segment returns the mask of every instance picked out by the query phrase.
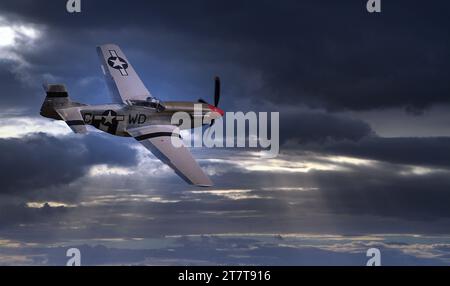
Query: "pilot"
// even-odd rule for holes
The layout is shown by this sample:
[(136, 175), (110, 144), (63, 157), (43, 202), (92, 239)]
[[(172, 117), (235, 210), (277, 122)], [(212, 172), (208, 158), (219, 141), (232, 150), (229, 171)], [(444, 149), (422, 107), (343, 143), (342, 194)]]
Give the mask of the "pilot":
[(146, 101), (150, 103), (150, 105), (149, 106), (154, 108), (159, 112), (164, 111), (165, 108), (161, 103), (159, 99), (151, 97), (147, 97)]

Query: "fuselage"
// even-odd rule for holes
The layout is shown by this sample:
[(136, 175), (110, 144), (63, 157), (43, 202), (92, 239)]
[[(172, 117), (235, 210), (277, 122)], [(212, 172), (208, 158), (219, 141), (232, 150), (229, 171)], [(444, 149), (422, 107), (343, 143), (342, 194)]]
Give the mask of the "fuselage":
[[(149, 125), (175, 125), (180, 127), (181, 122), (172, 124), (172, 117), (175, 112), (184, 112), (190, 115), (191, 121), (191, 125), (183, 129), (200, 127), (205, 124), (208, 124), (209, 120), (219, 117), (217, 114), (214, 114), (214, 107), (204, 103), (184, 102), (177, 102), (164, 102), (164, 109), (162, 110), (145, 106), (130, 105), (122, 104), (90, 105), (80, 107), (80, 112), (85, 123), (105, 132), (119, 136), (130, 136), (126, 129), (142, 127)], [(199, 107), (201, 107), (201, 112), (198, 112)]]

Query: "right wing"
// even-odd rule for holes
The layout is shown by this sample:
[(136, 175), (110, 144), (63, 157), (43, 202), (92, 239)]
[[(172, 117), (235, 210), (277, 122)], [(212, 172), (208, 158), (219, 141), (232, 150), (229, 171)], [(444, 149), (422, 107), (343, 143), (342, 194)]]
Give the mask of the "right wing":
[(124, 103), (128, 100), (146, 100), (147, 98), (152, 96), (139, 77), (123, 52), (121, 51), (120, 47), (114, 44), (108, 44), (97, 47), (98, 56), (101, 62), (102, 70), (105, 76), (106, 82), (115, 103)]
[[(212, 186), (212, 182), (200, 167), (186, 147), (182, 144), (182, 140), (179, 134), (174, 132), (176, 126), (164, 125), (155, 125), (151, 126), (148, 126), (130, 129), (126, 131), (148, 149), (158, 158), (169, 166), (182, 178), (187, 182), (191, 184), (205, 187)], [(172, 140), (175, 140), (175, 143), (181, 147), (176, 147), (172, 144)]]

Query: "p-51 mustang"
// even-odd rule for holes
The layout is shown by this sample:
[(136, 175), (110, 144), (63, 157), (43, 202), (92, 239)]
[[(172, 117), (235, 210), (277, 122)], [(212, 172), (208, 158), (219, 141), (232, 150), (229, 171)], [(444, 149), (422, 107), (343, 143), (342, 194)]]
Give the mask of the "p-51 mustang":
[[(113, 44), (107, 44), (96, 48), (101, 62), (101, 67), (105, 76), (107, 85), (113, 98), (113, 103), (104, 105), (88, 105), (71, 101), (64, 85), (57, 84), (43, 85), (47, 95), (39, 113), (45, 117), (58, 120), (64, 120), (74, 133), (87, 133), (86, 125), (91, 125), (98, 129), (111, 134), (119, 136), (133, 137), (147, 148), (158, 158), (169, 166), (182, 178), (190, 184), (201, 186), (212, 186), (212, 182), (196, 162), (187, 148), (182, 145), (180, 134), (176, 132), (181, 125), (171, 125), (171, 119), (173, 114), (180, 111), (188, 113), (194, 119), (200, 115), (202, 120), (192, 120), (192, 128), (201, 127), (203, 123), (196, 127), (196, 122), (212, 122), (225, 114), (218, 106), (220, 95), (220, 83), (219, 78), (215, 78), (215, 87), (214, 106), (201, 99), (197, 102), (169, 101), (162, 102), (151, 95), (129, 62), (127, 58), (118, 46)], [(194, 111), (194, 104), (201, 104), (202, 109), (201, 115)]]

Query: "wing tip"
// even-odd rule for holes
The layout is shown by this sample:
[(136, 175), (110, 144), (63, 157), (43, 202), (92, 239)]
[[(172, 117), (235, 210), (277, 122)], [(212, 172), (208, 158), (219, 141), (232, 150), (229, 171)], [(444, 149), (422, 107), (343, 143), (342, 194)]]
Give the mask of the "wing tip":
[(195, 179), (189, 178), (184, 174), (178, 171), (175, 171), (175, 173), (179, 176), (186, 182), (191, 185), (199, 187), (213, 187), (214, 185), (212, 181), (204, 174), (202, 174), (206, 177), (200, 178), (193, 178)]
[(112, 47), (119, 48), (119, 46), (117, 44), (113, 43), (106, 43), (104, 44), (99, 45), (95, 48), (98, 50), (100, 50), (104, 47)]
[(201, 183), (199, 184), (192, 184), (199, 187), (201, 187), (205, 188), (209, 187), (213, 187), (214, 185), (213, 183), (203, 184), (205, 183)]
[(210, 178), (204, 173), (203, 174), (202, 178), (198, 178), (194, 181), (189, 182), (193, 185), (200, 187), (213, 187), (214, 185)]

